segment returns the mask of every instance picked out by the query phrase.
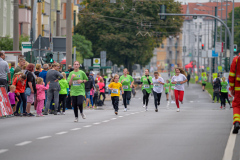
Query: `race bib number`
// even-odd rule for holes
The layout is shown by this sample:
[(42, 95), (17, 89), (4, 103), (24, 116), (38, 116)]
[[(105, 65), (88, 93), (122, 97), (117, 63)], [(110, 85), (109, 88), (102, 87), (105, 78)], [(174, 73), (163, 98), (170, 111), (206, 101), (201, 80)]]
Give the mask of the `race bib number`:
[(117, 94), (118, 94), (118, 89), (114, 89), (113, 88), (112, 93)]
[(155, 87), (160, 87), (160, 84), (158, 83), (152, 85)]
[(128, 85), (123, 85), (123, 89), (128, 89)]
[(73, 80), (73, 86), (79, 86), (82, 85), (78, 83), (76, 79), (74, 82)]
[(149, 88), (149, 85), (144, 85), (144, 88)]
[(177, 81), (176, 85), (181, 85), (180, 82), (182, 81)]

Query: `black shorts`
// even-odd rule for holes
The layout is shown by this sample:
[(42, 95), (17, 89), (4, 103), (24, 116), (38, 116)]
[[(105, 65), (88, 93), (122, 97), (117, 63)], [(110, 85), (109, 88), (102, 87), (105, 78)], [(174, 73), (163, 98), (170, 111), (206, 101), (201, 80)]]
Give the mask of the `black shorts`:
[(202, 83), (202, 86), (206, 86), (207, 85)]
[(165, 92), (166, 95), (170, 93), (169, 92)]

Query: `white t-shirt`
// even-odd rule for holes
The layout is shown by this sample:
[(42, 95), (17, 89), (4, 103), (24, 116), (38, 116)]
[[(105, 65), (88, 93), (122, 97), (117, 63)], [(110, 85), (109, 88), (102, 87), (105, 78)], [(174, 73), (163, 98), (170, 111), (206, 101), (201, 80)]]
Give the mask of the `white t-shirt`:
[[(178, 82), (185, 81), (187, 79), (186, 76), (180, 73), (179, 76), (176, 76), (176, 75), (172, 77), (171, 82)], [(184, 84), (177, 83), (177, 85), (176, 83), (174, 89), (177, 90), (185, 91), (184, 90)]]
[(162, 93), (163, 89), (163, 85), (158, 82), (159, 81), (163, 83), (164, 83), (164, 79), (162, 77), (158, 77), (158, 79), (155, 79), (155, 77), (152, 78), (153, 84), (153, 91), (158, 93)]

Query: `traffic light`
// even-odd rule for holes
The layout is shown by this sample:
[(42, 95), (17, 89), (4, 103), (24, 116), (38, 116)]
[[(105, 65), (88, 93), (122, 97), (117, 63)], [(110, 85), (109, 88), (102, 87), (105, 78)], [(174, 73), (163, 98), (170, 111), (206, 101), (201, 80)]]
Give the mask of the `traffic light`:
[(55, 62), (53, 60), (53, 54), (51, 52), (49, 56), (50, 58), (50, 63), (51, 63)]
[(204, 50), (204, 44), (202, 44), (202, 50)]
[[(160, 5), (160, 13), (166, 13), (166, 5)], [(166, 21), (164, 20), (166, 20), (166, 16), (164, 15), (160, 15), (160, 20)]]
[(237, 46), (238, 45), (234, 44), (234, 52), (237, 52)]

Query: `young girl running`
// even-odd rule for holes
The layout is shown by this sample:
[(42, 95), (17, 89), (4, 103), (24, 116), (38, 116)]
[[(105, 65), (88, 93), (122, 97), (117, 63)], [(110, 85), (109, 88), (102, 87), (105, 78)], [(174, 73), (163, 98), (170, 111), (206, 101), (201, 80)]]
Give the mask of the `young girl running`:
[(122, 87), (122, 84), (117, 81), (119, 81), (119, 77), (116, 73), (112, 79), (110, 85), (109, 83), (108, 87), (111, 91), (111, 94), (112, 104), (115, 111), (115, 114), (118, 115), (119, 97), (120, 95), (120, 88), (122, 92), (123, 95), (124, 93), (124, 91)]
[(83, 103), (85, 95), (85, 84), (83, 83), (87, 82), (88, 78), (84, 72), (80, 70), (79, 71), (80, 63), (77, 61), (75, 61), (74, 64), (74, 71), (70, 72), (69, 77), (68, 75), (67, 82), (68, 80), (70, 87), (71, 85), (70, 94), (72, 98), (72, 102), (74, 109), (75, 118), (74, 122), (78, 122), (78, 107), (80, 111), (80, 113), (83, 119), (86, 119), (86, 115), (84, 114), (83, 113)]
[(161, 77), (159, 77), (159, 73), (158, 72), (154, 72), (154, 78), (152, 78), (153, 86), (154, 103), (155, 105), (155, 112), (158, 112), (158, 107), (156, 106), (160, 105), (161, 96), (162, 90), (163, 92), (164, 79)]
[(168, 79), (164, 85), (164, 88), (166, 96), (166, 99), (168, 102), (169, 98), (169, 90), (170, 84)]
[(175, 68), (175, 74), (176, 72), (175, 76), (173, 76), (171, 81), (173, 85), (174, 84), (175, 84), (174, 91), (175, 95), (175, 99), (177, 107), (177, 112), (180, 112), (179, 104), (179, 100), (183, 105), (184, 88), (184, 83), (188, 82), (187, 81), (186, 74), (184, 70), (180, 68)]
[[(57, 114), (60, 115), (60, 114), (65, 115), (66, 104), (66, 100), (69, 90), (69, 85), (66, 79), (66, 73), (62, 72), (61, 75), (62, 73), (63, 77), (59, 82), (59, 83), (61, 90), (59, 92), (59, 101), (58, 110)], [(59, 111), (61, 111), (61, 107), (62, 107), (62, 113)], [(60, 105), (61, 103), (61, 106)]]
[(43, 116), (42, 114), (42, 110), (44, 106), (45, 94), (45, 90), (48, 90), (49, 88), (50, 80), (46, 86), (45, 85), (42, 78), (38, 77), (37, 80), (36, 88), (37, 92), (37, 117)]
[(227, 88), (228, 84), (225, 80), (225, 77), (222, 77), (221, 88), (220, 87), (221, 91), (220, 93), (221, 99), (221, 108), (220, 106), (221, 110), (223, 106), (225, 110), (226, 105), (226, 101), (227, 99), (230, 106), (231, 106), (230, 102), (228, 98), (228, 92)]
[(141, 81), (140, 81), (142, 84), (143, 100), (143, 108), (146, 108), (146, 112), (148, 109), (147, 107), (148, 105), (150, 92), (151, 94), (152, 77), (150, 76), (149, 75), (149, 71), (147, 68), (145, 71), (145, 75), (141, 77)]

